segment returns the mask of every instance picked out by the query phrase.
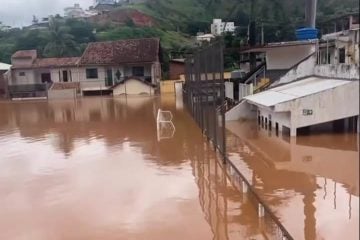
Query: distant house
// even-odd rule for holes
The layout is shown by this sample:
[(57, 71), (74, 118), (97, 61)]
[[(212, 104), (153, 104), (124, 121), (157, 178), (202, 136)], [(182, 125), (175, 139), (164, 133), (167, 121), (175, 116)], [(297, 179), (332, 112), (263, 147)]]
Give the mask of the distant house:
[(180, 75), (185, 74), (185, 59), (171, 59), (169, 65), (169, 79), (174, 80), (180, 79)]
[(64, 10), (64, 16), (67, 18), (85, 18), (93, 16), (98, 14), (94, 11), (87, 11), (82, 8), (81, 8), (79, 4), (74, 4), (74, 6), (68, 7), (67, 6)]
[(198, 33), (196, 37), (196, 41), (201, 45), (204, 42), (209, 42), (215, 38), (216, 37), (212, 34), (210, 34)]
[(5, 73), (10, 69), (11, 65), (3, 63), (0, 62), (0, 98), (5, 97), (7, 91), (7, 85), (5, 79)]
[[(17, 51), (12, 57), (11, 77), (9, 80), (9, 92), (11, 97), (22, 97), (26, 96), (35, 97), (47, 97), (47, 89), (51, 90), (55, 84), (58, 89), (60, 84), (79, 87), (81, 95), (97, 94), (97, 93), (118, 95), (123, 94), (147, 94), (151, 95), (155, 93), (161, 77), (160, 54), (160, 43), (159, 39), (148, 38), (150, 39), (134, 39), (109, 42), (102, 42), (90, 43), (81, 57), (63, 58), (38, 58), (36, 50)], [(78, 85), (70, 84), (71, 83), (78, 83)]]

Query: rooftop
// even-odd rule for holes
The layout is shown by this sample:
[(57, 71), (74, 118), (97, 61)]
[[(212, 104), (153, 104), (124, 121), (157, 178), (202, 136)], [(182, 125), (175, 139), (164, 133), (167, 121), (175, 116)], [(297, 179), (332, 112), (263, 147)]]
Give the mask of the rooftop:
[(35, 50), (20, 50), (16, 52), (12, 55), (12, 58), (36, 58), (37, 56), (37, 51)]
[(105, 64), (103, 65), (112, 64), (130, 63), (147, 62), (154, 62), (159, 60), (159, 56), (160, 40), (156, 38), (147, 38), (143, 39), (132, 39), (116, 41), (102, 42), (90, 43), (86, 49), (82, 57), (81, 56), (80, 64), (86, 65)]
[(0, 61), (0, 71), (9, 70), (11, 66), (11, 65), (5, 63), (1, 63)]
[(270, 107), (280, 103), (291, 101), (299, 98), (318, 93), (324, 91), (346, 84), (351, 83), (351, 81), (335, 79), (314, 77), (310, 77), (303, 80), (298, 81), (294, 82), (281, 86), (270, 89), (263, 92), (245, 97), (246, 100), (252, 103), (263, 106)]

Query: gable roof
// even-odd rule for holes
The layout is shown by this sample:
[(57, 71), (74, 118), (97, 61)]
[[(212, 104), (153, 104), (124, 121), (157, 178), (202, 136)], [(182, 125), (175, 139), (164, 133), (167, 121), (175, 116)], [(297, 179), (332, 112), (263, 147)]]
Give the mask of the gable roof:
[(40, 68), (51, 67), (63, 67), (76, 66), (78, 62), (81, 59), (78, 57), (65, 57), (63, 58), (39, 58), (35, 60), (32, 67)]
[(132, 39), (116, 41), (102, 42), (90, 43), (86, 49), (79, 63), (79, 64), (84, 65), (94, 65), (98, 64), (103, 65), (114, 64), (129, 63), (150, 62), (154, 62), (159, 60), (159, 53), (160, 43), (159, 39), (155, 38), (146, 38), (144, 39)]
[(248, 101), (257, 105), (261, 105), (267, 107), (271, 107), (281, 103), (287, 102), (310, 95), (319, 93), (320, 92), (335, 88), (339, 86), (351, 83), (353, 81), (344, 80), (329, 78), (322, 78), (313, 76), (305, 79), (294, 82), (289, 83), (282, 86), (277, 87), (255, 94), (243, 97)]
[(35, 59), (37, 56), (37, 51), (35, 50), (20, 50), (16, 52), (12, 55), (12, 58), (31, 58)]

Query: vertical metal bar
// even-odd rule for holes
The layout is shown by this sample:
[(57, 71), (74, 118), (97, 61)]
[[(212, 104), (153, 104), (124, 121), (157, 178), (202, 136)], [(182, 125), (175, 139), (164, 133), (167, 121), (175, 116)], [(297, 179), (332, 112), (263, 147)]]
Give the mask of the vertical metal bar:
[(217, 121), (216, 104), (217, 94), (215, 84), (216, 86), (216, 72), (215, 74), (216, 68), (216, 64), (215, 60), (217, 60), (213, 57), (217, 56), (214, 54), (214, 50), (216, 46), (217, 45), (214, 45), (210, 47), (211, 53), (211, 60), (213, 73), (212, 86), (212, 102), (213, 100), (212, 116), (214, 121), (213, 126), (213, 144), (216, 150), (217, 146)]
[(226, 145), (225, 126), (225, 107), (223, 103), (225, 99), (224, 94), (225, 96), (224, 79), (224, 66), (223, 57), (224, 59), (223, 52), (223, 45), (221, 42), (219, 52), (220, 50), (220, 71), (221, 77), (221, 91), (222, 95), (221, 100), (221, 109), (220, 109), (222, 117), (222, 142), (223, 140), (222, 148), (223, 160), (225, 164), (226, 162)]

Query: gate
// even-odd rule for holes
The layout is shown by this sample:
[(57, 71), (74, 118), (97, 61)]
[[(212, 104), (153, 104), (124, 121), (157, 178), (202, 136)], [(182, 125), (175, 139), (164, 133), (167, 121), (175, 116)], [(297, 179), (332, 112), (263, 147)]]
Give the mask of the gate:
[(187, 56), (185, 63), (185, 79), (186, 79), (183, 90), (183, 98), (186, 106), (201, 129), (204, 135), (212, 142), (214, 147), (224, 156), (226, 156), (225, 131), (225, 93), (223, 61), (223, 49), (221, 41), (195, 52), (192, 56)]

